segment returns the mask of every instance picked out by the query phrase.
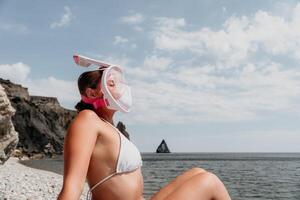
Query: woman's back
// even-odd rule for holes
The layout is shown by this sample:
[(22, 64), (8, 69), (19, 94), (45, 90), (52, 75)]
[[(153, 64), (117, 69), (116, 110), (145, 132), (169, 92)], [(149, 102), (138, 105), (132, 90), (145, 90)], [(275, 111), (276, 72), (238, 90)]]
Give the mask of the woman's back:
[[(121, 138), (128, 140), (118, 132), (113, 126), (102, 120), (92, 111), (86, 110), (80, 112), (71, 125), (68, 134), (75, 128), (79, 131), (85, 132), (88, 139), (91, 135), (95, 135), (94, 147), (92, 150), (89, 162), (89, 166), (87, 172), (87, 181), (90, 187), (92, 188), (93, 200), (99, 200), (103, 199), (107, 200), (112, 199), (128, 199), (132, 200), (136, 199), (138, 200), (142, 199), (143, 187), (143, 180), (140, 168), (140, 166), (136, 166), (136, 169), (127, 170), (131, 172), (126, 172), (126, 169), (117, 173), (116, 172), (120, 151), (122, 141)], [(76, 148), (82, 149), (86, 148), (84, 140)], [(105, 178), (109, 178), (99, 185), (96, 185)], [(123, 153), (126, 153), (126, 145), (123, 148)], [(81, 124), (78, 128), (77, 124)], [(82, 130), (83, 127), (87, 130)], [(68, 135), (65, 139), (68, 140)]]

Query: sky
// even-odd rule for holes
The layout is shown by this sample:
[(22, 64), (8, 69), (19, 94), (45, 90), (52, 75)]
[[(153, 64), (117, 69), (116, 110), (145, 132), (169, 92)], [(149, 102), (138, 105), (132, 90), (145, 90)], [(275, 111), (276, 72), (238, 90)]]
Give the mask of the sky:
[(132, 140), (142, 152), (154, 152), (159, 144), (164, 138), (172, 152), (300, 152), (300, 2), (289, 0), (284, 1), (268, 0), (263, 1), (223, 0), (148, 1), (144, 0), (114, 1), (34, 1), (0, 0), (0, 77), (27, 87), (30, 95), (56, 96), (62, 106), (69, 109), (74, 109), (74, 105), (81, 99), (76, 85), (79, 74), (90, 69), (77, 67), (71, 57), (76, 53), (119, 65), (124, 69), (127, 82), (131, 87), (133, 99), (133, 108), (129, 114), (116, 113), (115, 122), (121, 121), (125, 123)]

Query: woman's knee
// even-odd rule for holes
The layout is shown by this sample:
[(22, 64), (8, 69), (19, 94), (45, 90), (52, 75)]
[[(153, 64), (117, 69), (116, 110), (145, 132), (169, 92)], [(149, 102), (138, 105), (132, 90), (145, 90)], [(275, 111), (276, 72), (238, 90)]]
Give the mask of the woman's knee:
[(207, 172), (205, 169), (197, 167), (194, 167), (188, 170), (190, 173), (197, 174), (205, 172)]
[(223, 183), (221, 181), (215, 174), (211, 172), (205, 171), (206, 172), (197, 175), (193, 177), (197, 184), (198, 183), (201, 187), (205, 186), (213, 189), (213, 188), (217, 189), (215, 188), (223, 187)]
[(207, 194), (210, 194), (213, 200), (214, 199), (230, 200), (231, 199), (227, 190), (225, 186), (221, 180), (215, 174), (211, 172), (206, 172), (195, 176), (195, 184), (199, 186), (198, 188), (201, 188), (207, 190)]
[(185, 181), (193, 177), (194, 176), (204, 172), (205, 172), (207, 171), (201, 168), (195, 167), (184, 171), (183, 173), (178, 176), (177, 176), (175, 180)]
[(182, 184), (178, 188), (168, 195), (166, 199), (168, 200), (179, 199), (185, 199), (182, 197), (187, 197), (187, 199), (213, 199), (215, 196), (215, 190), (218, 184), (218, 178), (213, 173), (205, 171), (200, 170), (193, 168), (194, 169), (189, 169), (198, 172), (202, 172), (195, 175)]
[(205, 171), (207, 172), (200, 173), (192, 177), (189, 182), (187, 182), (185, 187), (191, 189), (195, 192), (194, 194), (198, 197), (200, 197), (204, 199), (215, 199), (230, 200), (230, 197), (224, 185), (221, 181), (216, 175), (211, 172)]

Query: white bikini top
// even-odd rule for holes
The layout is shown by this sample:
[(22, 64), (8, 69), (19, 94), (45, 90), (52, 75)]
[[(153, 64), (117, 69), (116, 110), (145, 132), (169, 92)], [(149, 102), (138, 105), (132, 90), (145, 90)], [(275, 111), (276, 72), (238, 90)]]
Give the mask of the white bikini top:
[(139, 151), (135, 145), (128, 139), (115, 127), (105, 120), (103, 118), (103, 120), (115, 129), (119, 135), (120, 141), (120, 145), (116, 168), (115, 172), (110, 175), (109, 175), (101, 180), (88, 190), (87, 199), (90, 199), (89, 196), (92, 190), (113, 176), (117, 174), (120, 174), (126, 172), (130, 172), (135, 170), (142, 166), (142, 160), (141, 155)]

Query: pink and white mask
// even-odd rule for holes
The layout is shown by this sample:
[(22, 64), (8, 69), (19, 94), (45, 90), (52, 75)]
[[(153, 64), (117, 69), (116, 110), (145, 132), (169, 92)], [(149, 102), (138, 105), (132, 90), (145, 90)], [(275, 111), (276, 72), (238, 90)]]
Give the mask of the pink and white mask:
[(121, 68), (102, 61), (92, 59), (79, 55), (74, 55), (73, 57), (76, 64), (80, 66), (87, 67), (93, 64), (99, 66), (100, 70), (104, 70), (102, 76), (101, 80), (99, 83), (101, 90), (103, 94), (103, 98), (88, 98), (82, 95), (82, 101), (89, 104), (92, 104), (96, 110), (99, 107), (105, 106), (110, 109), (117, 110), (124, 112), (130, 112), (132, 105), (132, 101), (131, 90), (129, 86), (125, 83), (125, 79)]

